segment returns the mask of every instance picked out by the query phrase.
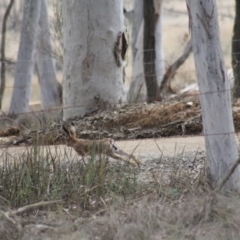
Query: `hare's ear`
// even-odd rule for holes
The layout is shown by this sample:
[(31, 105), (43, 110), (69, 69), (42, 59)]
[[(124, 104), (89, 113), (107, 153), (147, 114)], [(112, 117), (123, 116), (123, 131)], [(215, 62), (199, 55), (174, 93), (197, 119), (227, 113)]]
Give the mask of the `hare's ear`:
[(63, 125), (62, 127), (63, 129), (67, 134), (67, 135), (71, 135), (69, 133), (69, 130)]

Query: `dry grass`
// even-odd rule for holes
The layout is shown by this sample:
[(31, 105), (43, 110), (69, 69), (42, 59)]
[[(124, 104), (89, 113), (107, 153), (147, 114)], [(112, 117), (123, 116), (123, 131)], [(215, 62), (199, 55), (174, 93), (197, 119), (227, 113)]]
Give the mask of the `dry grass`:
[[(14, 157), (7, 151), (1, 156), (0, 175), (0, 235), (2, 240), (15, 239), (41, 239), (76, 240), (80, 239), (125, 240), (132, 240), (187, 239), (191, 240), (200, 239), (223, 239), (240, 239), (240, 206), (239, 195), (232, 193), (227, 196), (212, 194), (204, 170), (192, 183), (192, 176), (186, 171), (181, 171), (172, 167), (165, 178), (164, 171), (150, 175), (148, 182), (140, 181), (138, 171), (125, 165), (109, 163), (104, 156), (98, 162), (93, 154), (85, 164), (67, 155), (60, 155), (57, 146), (55, 153), (49, 152), (42, 154), (42, 148), (36, 144), (32, 148), (28, 148), (24, 154)], [(166, 62), (171, 63), (180, 52), (183, 37), (188, 31), (188, 25), (187, 14), (179, 15), (164, 12), (164, 43)], [(230, 42), (233, 19), (221, 19), (220, 23), (223, 51), (227, 66), (230, 67)], [(41, 208), (19, 216), (9, 216), (7, 212), (29, 204), (45, 200), (54, 200), (61, 199), (63, 203), (49, 207)], [(175, 78), (174, 87), (181, 87), (188, 83), (195, 81), (193, 58), (190, 57)], [(19, 119), (19, 125), (26, 130), (34, 130), (53, 124), (53, 119), (48, 119), (42, 116), (32, 116), (27, 119)], [(8, 35), (7, 57), (15, 59), (17, 55), (17, 51), (19, 34), (10, 31)], [(4, 108), (7, 109), (9, 105), (12, 91), (14, 66), (7, 75), (8, 88), (4, 98)], [(176, 1), (167, 1), (165, 6), (170, 9), (185, 10), (185, 0), (179, 0), (176, 8)], [(159, 120), (159, 115), (156, 109), (150, 109), (142, 113), (154, 120), (151, 126), (155, 126), (155, 121)], [(233, 13), (233, 1), (218, 1), (219, 11), (229, 6)], [(31, 96), (32, 101), (40, 100), (39, 87), (34, 87)], [(133, 121), (144, 126), (150, 124), (141, 118)], [(167, 118), (174, 113), (173, 109), (169, 109), (162, 118)], [(122, 114), (122, 122), (126, 122), (127, 115)], [(184, 110), (180, 103), (175, 110)], [(37, 86), (36, 75), (32, 85)], [(63, 78), (59, 73), (59, 79)]]
[[(6, 152), (2, 157), (3, 163), (0, 167), (0, 216), (1, 220), (0, 232), (4, 239), (98, 239), (106, 240), (115, 239), (152, 239), (240, 239), (240, 208), (239, 195), (232, 193), (228, 195), (221, 195), (213, 194), (208, 182), (207, 173), (204, 167), (198, 174), (190, 172), (177, 165), (179, 160), (159, 159), (161, 163), (157, 165), (153, 161), (154, 171), (148, 170), (149, 174), (146, 180), (142, 177), (152, 163), (150, 158), (147, 167), (139, 171), (124, 164), (109, 163), (104, 157), (97, 160), (94, 154), (84, 163), (68, 155), (59, 154), (58, 149), (53, 153), (42, 154), (43, 148), (36, 146), (26, 149), (26, 152), (12, 159), (11, 153)], [(17, 208), (38, 202), (58, 199), (63, 201), (57, 205), (35, 208), (27, 213), (19, 211), (11, 212)]]
[(121, 217), (120, 212), (113, 212), (97, 220), (92, 221), (85, 229), (88, 231), (82, 229), (83, 232), (87, 232), (91, 237), (101, 234), (99, 239), (174, 239), (239, 239), (240, 235), (239, 226), (240, 221), (239, 214), (239, 198), (234, 196), (232, 197), (217, 196), (201, 198), (192, 195), (188, 195), (180, 200), (174, 201), (170, 203), (166, 202), (162, 202), (157, 197), (152, 200), (142, 200), (131, 207), (127, 207), (122, 211), (125, 212), (125, 216)]
[(128, 164), (114, 164), (110, 163), (105, 155), (96, 156), (94, 150), (88, 158), (86, 157), (84, 162), (81, 158), (77, 159), (76, 154), (65, 150), (60, 153), (57, 145), (55, 150), (51, 150), (47, 147), (39, 147), (36, 141), (32, 147), (28, 147), (21, 153), (13, 155), (7, 150), (1, 155), (0, 174), (0, 196), (8, 200), (11, 206), (15, 208), (45, 200), (62, 199), (63, 205), (68, 206), (74, 203), (78, 209), (83, 209), (87, 212), (88, 211), (96, 210), (106, 202), (112, 203), (119, 198), (126, 198), (129, 196), (141, 195), (144, 190), (144, 184), (139, 185), (136, 177), (138, 170), (129, 166)]

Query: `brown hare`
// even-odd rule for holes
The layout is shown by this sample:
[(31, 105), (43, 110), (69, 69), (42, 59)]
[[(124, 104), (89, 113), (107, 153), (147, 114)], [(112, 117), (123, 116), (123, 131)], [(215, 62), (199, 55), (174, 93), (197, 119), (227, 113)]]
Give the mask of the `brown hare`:
[[(131, 154), (128, 154), (123, 151), (116, 146), (115, 143), (114, 139), (108, 138), (103, 139), (99, 140), (90, 140), (80, 139), (76, 137), (76, 129), (74, 123), (71, 123), (71, 126), (69, 130), (64, 126), (63, 125), (63, 130), (67, 133), (70, 138), (70, 142), (66, 144), (68, 145), (67, 146), (74, 148), (74, 149), (79, 155), (83, 157), (90, 154), (93, 152), (97, 154), (105, 154), (110, 157), (114, 158), (114, 159), (123, 161), (133, 166), (137, 166), (135, 165), (137, 164), (139, 168), (141, 164), (141, 161)], [(131, 159), (135, 161), (135, 163), (129, 160)]]

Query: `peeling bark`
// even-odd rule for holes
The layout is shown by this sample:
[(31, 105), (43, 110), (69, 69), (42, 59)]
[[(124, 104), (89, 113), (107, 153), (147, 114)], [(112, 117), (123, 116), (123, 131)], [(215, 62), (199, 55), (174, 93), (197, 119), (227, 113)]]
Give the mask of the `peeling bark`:
[(64, 67), (63, 90), (63, 101), (64, 109), (63, 111), (64, 119), (77, 116), (81, 116), (94, 110), (99, 108), (99, 102), (106, 102), (113, 104), (126, 101), (126, 90), (123, 81), (123, 66), (117, 66), (116, 64), (113, 50), (120, 32), (124, 33), (123, 14), (123, 6), (122, 1), (116, 0), (100, 0), (96, 1), (92, 0), (74, 1), (63, 0), (64, 36)]

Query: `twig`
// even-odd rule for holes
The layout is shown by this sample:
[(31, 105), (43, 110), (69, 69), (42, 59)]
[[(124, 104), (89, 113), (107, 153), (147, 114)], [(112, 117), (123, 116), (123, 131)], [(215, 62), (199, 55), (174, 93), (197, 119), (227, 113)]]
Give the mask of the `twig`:
[(162, 125), (161, 128), (163, 128), (167, 127), (177, 124), (185, 123), (184, 122), (183, 120), (176, 120), (178, 121), (171, 122), (167, 124)]
[[(6, 220), (10, 222), (14, 225), (16, 225), (16, 221), (15, 223), (14, 219), (11, 219), (8, 214), (0, 210), (0, 217), (3, 218), (5, 219), (3, 220)], [(2, 221), (2, 219), (0, 220)]]
[(10, 201), (5, 198), (1, 196), (0, 197), (0, 201), (1, 201), (8, 205), (9, 207), (11, 205)]
[(107, 212), (109, 213), (109, 210), (105, 202), (102, 198), (101, 196), (100, 199), (104, 205)]
[(237, 167), (240, 163), (240, 156), (235, 163), (233, 165), (227, 174), (222, 181), (213, 192), (215, 193), (219, 191), (221, 191), (222, 188), (229, 179), (230, 177), (233, 173)]
[(161, 157), (159, 158), (162, 158), (163, 154), (162, 150), (161, 149), (156, 141), (155, 137), (154, 140), (154, 141), (158, 149), (161, 153)]
[(54, 200), (52, 201), (44, 201), (37, 203), (25, 206), (18, 209), (14, 211), (7, 212), (6, 214), (10, 216), (13, 215), (23, 214), (24, 213), (35, 209), (38, 208), (54, 204), (63, 202), (60, 200)]

